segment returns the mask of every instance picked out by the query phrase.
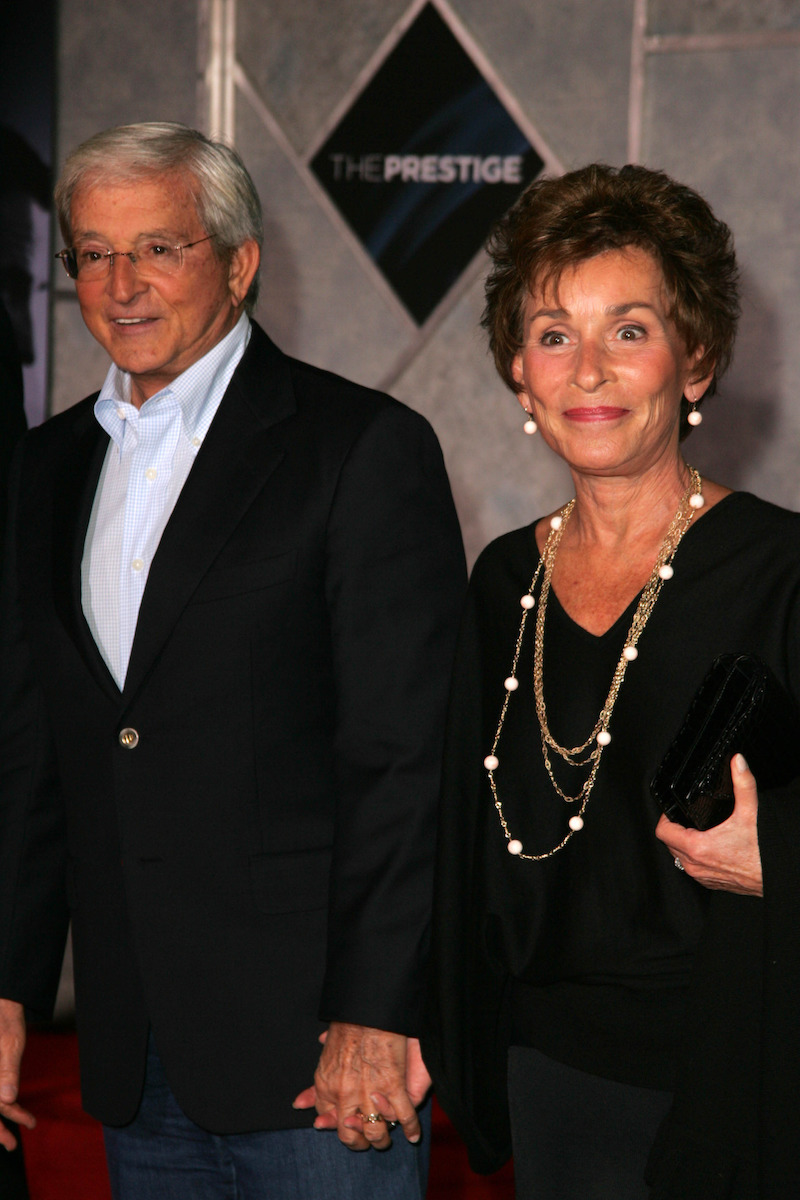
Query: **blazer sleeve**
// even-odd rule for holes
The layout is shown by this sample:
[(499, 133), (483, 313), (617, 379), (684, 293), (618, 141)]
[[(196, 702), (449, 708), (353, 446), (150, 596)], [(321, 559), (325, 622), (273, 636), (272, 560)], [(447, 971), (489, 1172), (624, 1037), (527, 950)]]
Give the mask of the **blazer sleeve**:
[(457, 625), (465, 587), (465, 567), (461, 537), (439, 446), (428, 424), (413, 411), (394, 403), (379, 408), (351, 447), (338, 480), (327, 529), (326, 598), (330, 616), (335, 678), (337, 806), (330, 890), (327, 961), (320, 1011), (321, 1020), (342, 1020), (412, 1035), (419, 1030), (431, 903), (436, 810), (445, 704)]
[(0, 545), (3, 541), (7, 511), (7, 493), (11, 460), (14, 448), (26, 430), (22, 369), (10, 320), (0, 299)]
[(54, 749), (41, 690), (34, 680), (22, 607), (17, 586), (17, 540), (15, 510), (21, 454), (17, 454), (12, 481), (12, 505), (0, 596), (0, 997), (19, 1001), (38, 1015), (50, 1017), (55, 999), (67, 932), (68, 916), (65, 887), (66, 838), (63, 805), (57, 774)]

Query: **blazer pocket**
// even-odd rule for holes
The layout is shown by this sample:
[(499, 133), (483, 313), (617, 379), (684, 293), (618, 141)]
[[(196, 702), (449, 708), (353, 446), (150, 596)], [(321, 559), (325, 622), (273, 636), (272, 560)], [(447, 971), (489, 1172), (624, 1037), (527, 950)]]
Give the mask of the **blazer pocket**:
[(269, 588), (292, 579), (296, 571), (297, 552), (292, 550), (266, 559), (212, 568), (198, 586), (192, 598), (192, 603), (200, 603)]
[(275, 914), (310, 911), (326, 908), (328, 904), (331, 850), (327, 848), (283, 853), (264, 853), (251, 856), (250, 861), (251, 884), (256, 907), (264, 913)]

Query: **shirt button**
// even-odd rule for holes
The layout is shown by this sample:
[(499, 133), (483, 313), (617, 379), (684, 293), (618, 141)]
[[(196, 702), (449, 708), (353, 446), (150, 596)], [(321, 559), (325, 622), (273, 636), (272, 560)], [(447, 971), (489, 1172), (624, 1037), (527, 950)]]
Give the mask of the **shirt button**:
[(127, 415), (125, 410), (121, 407), (116, 410), (116, 414), (120, 420), (125, 421)]
[(131, 568), (136, 572), (141, 572), (144, 566), (144, 561), (140, 558), (134, 558), (131, 563)]
[(156, 479), (157, 475), (157, 470), (154, 468), (148, 468), (145, 472), (145, 476), (148, 481), (152, 481)]
[(201, 444), (201, 439), (196, 436), (192, 438), (191, 443), (193, 447), (198, 448)]
[(131, 750), (135, 748), (139, 742), (139, 735), (137, 731), (129, 726), (120, 731), (118, 736), (119, 744), (124, 748)]

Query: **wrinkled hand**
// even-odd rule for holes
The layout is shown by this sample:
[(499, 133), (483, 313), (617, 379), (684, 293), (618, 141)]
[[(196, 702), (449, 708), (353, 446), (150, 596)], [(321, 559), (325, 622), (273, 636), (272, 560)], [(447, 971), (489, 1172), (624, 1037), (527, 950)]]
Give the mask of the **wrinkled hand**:
[[(398, 1034), (341, 1022), (332, 1022), (327, 1033), (321, 1037), (323, 1048), (313, 1086), (300, 1093), (293, 1102), (296, 1109), (316, 1106), (318, 1114), (313, 1126), (318, 1129), (336, 1129), (341, 1141), (353, 1150), (386, 1149), (392, 1144), (387, 1121), (397, 1121), (409, 1141), (418, 1142), (421, 1132), (415, 1105), (421, 1103), (430, 1085), (430, 1079), (422, 1061), (418, 1041)], [(369, 1114), (378, 1113), (385, 1119), (374, 1123), (364, 1122), (358, 1113)]]
[(730, 818), (718, 826), (704, 832), (684, 827), (661, 817), (656, 828), (656, 835), (667, 847), (673, 856), (679, 859), (686, 873), (706, 888), (753, 896), (763, 896), (763, 879), (757, 832), (758, 795), (756, 781), (743, 757), (737, 753), (730, 763), (736, 805)]
[[(35, 1118), (17, 1103), (21, 1059), (27, 1037), (23, 1005), (10, 1000), (0, 999), (0, 1117), (31, 1129), (36, 1125)], [(12, 1151), (18, 1143), (12, 1132), (0, 1120), (0, 1146)]]

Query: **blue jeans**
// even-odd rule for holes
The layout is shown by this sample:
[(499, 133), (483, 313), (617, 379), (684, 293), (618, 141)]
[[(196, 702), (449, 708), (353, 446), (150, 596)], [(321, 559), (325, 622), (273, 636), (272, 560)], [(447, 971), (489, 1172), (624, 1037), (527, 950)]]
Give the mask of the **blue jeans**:
[(192, 1122), (181, 1110), (166, 1080), (160, 1060), (151, 1037), (143, 1098), (135, 1120), (122, 1128), (103, 1127), (113, 1200), (424, 1200), (430, 1147), (430, 1103), (425, 1105), (420, 1115), (423, 1126), (423, 1140), (414, 1147), (396, 1132), (390, 1150), (353, 1152), (340, 1143), (335, 1133), (310, 1128), (225, 1135), (211, 1134)]

